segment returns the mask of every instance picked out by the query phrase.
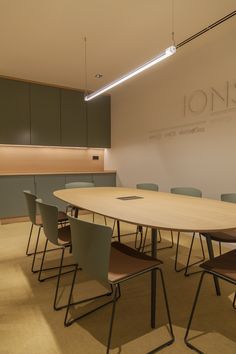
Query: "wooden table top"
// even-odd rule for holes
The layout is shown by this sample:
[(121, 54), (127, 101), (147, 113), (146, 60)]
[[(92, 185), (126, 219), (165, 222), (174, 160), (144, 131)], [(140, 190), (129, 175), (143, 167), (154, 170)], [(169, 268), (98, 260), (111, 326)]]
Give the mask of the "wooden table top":
[[(192, 197), (160, 192), (129, 188), (109, 187), (96, 187), (94, 188), (82, 188), (66, 189), (55, 191), (54, 195), (58, 198), (70, 204), (103, 215), (116, 219), (127, 222), (155, 228), (183, 231), (212, 231), (227, 230), (236, 228), (236, 204), (209, 199)], [(142, 198), (138, 199), (124, 200), (116, 198), (128, 196), (137, 196)]]

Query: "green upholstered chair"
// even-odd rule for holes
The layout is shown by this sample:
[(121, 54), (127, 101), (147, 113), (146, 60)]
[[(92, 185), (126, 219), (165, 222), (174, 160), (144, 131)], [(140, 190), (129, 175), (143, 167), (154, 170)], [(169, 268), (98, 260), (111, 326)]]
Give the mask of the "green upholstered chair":
[[(66, 189), (75, 188), (91, 188), (95, 187), (95, 184), (93, 182), (89, 182), (77, 181), (78, 182), (74, 182), (66, 183), (65, 186)], [(78, 208), (74, 206), (71, 205), (67, 206), (67, 213), (71, 208), (71, 215), (78, 217), (79, 212), (79, 208)], [(93, 223), (95, 219), (95, 214), (93, 213), (92, 212)], [(105, 216), (104, 215), (104, 221), (106, 225), (107, 223), (107, 221)], [(82, 210), (81, 208), (80, 210)]]
[[(186, 332), (184, 340), (187, 346), (193, 350), (199, 353), (203, 354), (203, 352), (194, 346), (190, 343), (188, 337), (193, 317), (198, 299), (202, 284), (203, 279), (205, 274), (209, 274), (233, 284), (236, 285), (236, 250), (231, 250), (231, 251), (217, 257), (213, 259), (207, 261), (200, 265), (203, 270), (198, 287), (195, 297), (193, 305)], [(207, 312), (204, 317), (207, 318)], [(235, 296), (234, 298), (234, 305), (235, 303)], [(224, 327), (227, 324), (223, 324)], [(207, 309), (204, 310), (207, 311)]]
[[(39, 272), (38, 276), (38, 280), (42, 281), (56, 277), (57, 281), (53, 305), (55, 310), (58, 310), (66, 306), (57, 306), (58, 291), (60, 282), (61, 275), (66, 274), (72, 271), (61, 272), (64, 267), (70, 267), (75, 264), (63, 266), (63, 262), (65, 250), (69, 247), (71, 251), (71, 236), (70, 225), (63, 226), (58, 224), (58, 211), (57, 207), (43, 203), (41, 199), (36, 199), (36, 203), (39, 209), (42, 221), (43, 230), (45, 235), (45, 244)], [(48, 243), (55, 245), (57, 250), (61, 250), (61, 255), (60, 262), (59, 266), (50, 268), (44, 268), (45, 257), (48, 245)], [(42, 272), (49, 269), (58, 269), (58, 273), (55, 275), (53, 275), (42, 278)]]
[[(158, 191), (159, 190), (159, 186), (157, 184), (151, 183), (138, 183), (137, 185), (136, 183), (136, 188), (139, 189), (154, 191)], [(142, 241), (142, 227), (140, 226), (138, 226), (137, 230), (135, 246), (137, 241), (137, 236), (138, 232), (141, 234), (141, 240), (140, 249), (143, 253), (145, 251), (145, 247), (150, 246), (150, 244), (147, 245), (146, 242), (148, 228), (146, 228), (145, 234), (143, 242)], [(174, 246), (173, 237), (173, 233), (171, 233), (171, 245), (169, 246), (162, 247), (158, 247), (158, 251), (169, 248), (171, 248)], [(161, 242), (162, 240), (161, 231), (159, 230), (158, 229), (159, 241), (157, 242)]]
[(139, 189), (154, 191), (158, 191), (159, 190), (159, 186), (157, 184), (151, 183), (138, 183), (137, 185), (136, 183), (136, 188)]
[[(33, 255), (31, 270), (34, 273), (39, 271), (34, 269), (36, 254), (41, 253), (43, 252), (39, 251), (38, 250), (38, 246), (40, 235), (40, 234), (42, 227), (42, 220), (40, 215), (37, 210), (36, 202), (37, 196), (27, 190), (23, 191), (25, 198), (26, 201), (29, 218), (31, 222), (31, 226), (28, 240), (26, 250), (26, 255), (28, 256)], [(31, 248), (33, 230), (35, 226), (38, 227), (38, 232), (34, 248), (34, 251), (30, 251), (30, 246)], [(58, 223), (65, 223), (69, 221), (65, 212), (59, 211), (58, 214)]]
[[(190, 247), (187, 262), (185, 267), (179, 268), (177, 267), (178, 261), (179, 248), (180, 236), (181, 232), (178, 232), (177, 237), (176, 253), (175, 258), (175, 271), (178, 272), (184, 271), (185, 276), (186, 276), (197, 273), (199, 271), (190, 273), (188, 271), (189, 267), (190, 267), (199, 263), (205, 260), (205, 254), (201, 235), (200, 233), (199, 236), (203, 258), (202, 259), (191, 264), (190, 263), (191, 255), (194, 242), (196, 233), (195, 232), (192, 234), (192, 238)], [(202, 192), (198, 189), (190, 187), (175, 187), (170, 189), (170, 193), (193, 197), (197, 197), (201, 198), (202, 196)]]
[[(208, 236), (214, 241), (219, 242), (219, 250), (221, 255), (222, 253), (221, 243), (232, 243), (236, 244), (236, 228), (235, 230), (225, 231), (226, 232), (221, 231), (215, 232), (206, 233), (202, 233), (203, 236), (208, 237)], [(226, 202), (235, 203), (236, 203), (236, 193), (228, 193), (226, 194), (221, 194), (221, 200)], [(233, 303), (233, 307), (236, 308), (236, 300), (235, 302), (236, 297), (236, 293), (235, 292), (235, 297)]]
[[(70, 182), (65, 184), (65, 189), (78, 188), (91, 188), (95, 187), (95, 184), (92, 182), (88, 182), (79, 181), (75, 182)], [(80, 209), (72, 205), (68, 205), (66, 209), (67, 214), (69, 212), (73, 215), (77, 217), (78, 217), (79, 210)], [(94, 212), (93, 214), (93, 221), (94, 219)]]
[[(162, 262), (139, 252), (121, 243), (117, 242), (111, 243), (112, 237), (112, 228), (104, 225), (99, 225), (83, 221), (69, 216), (72, 238), (72, 252), (74, 259), (78, 264), (75, 268), (74, 273), (64, 324), (68, 326), (85, 316), (108, 304), (112, 303), (112, 311), (106, 353), (109, 353), (111, 341), (113, 323), (115, 312), (116, 303), (119, 297), (120, 291), (120, 284), (144, 273), (156, 270), (160, 272), (168, 318), (168, 322), (170, 327), (171, 338), (168, 342), (161, 346), (170, 345), (174, 340), (168, 304), (162, 271), (159, 267)], [(76, 318), (68, 319), (74, 287), (78, 266), (87, 274), (94, 279), (112, 288), (112, 300), (107, 301), (106, 303), (97, 307), (93, 310)], [(156, 290), (154, 287), (154, 297)]]

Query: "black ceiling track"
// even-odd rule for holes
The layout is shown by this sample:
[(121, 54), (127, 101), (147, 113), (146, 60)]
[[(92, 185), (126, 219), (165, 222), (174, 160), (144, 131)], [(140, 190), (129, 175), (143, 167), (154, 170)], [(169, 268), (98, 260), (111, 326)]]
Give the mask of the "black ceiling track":
[(213, 23), (188, 38), (176, 45), (176, 48), (180, 48), (181, 47), (198, 37), (204, 34), (210, 30), (228, 20), (234, 16), (236, 15), (236, 10), (232, 12), (225, 16)]

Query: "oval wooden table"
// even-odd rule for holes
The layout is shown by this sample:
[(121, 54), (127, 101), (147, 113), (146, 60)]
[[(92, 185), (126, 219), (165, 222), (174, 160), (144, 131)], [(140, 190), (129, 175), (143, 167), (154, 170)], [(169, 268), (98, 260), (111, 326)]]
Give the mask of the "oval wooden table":
[[(236, 228), (236, 204), (209, 199), (192, 197), (160, 192), (129, 188), (109, 187), (97, 187), (93, 188), (66, 189), (55, 191), (54, 195), (58, 198), (70, 204), (83, 209), (115, 219), (126, 222), (149, 227), (152, 229), (152, 256), (156, 258), (157, 238), (157, 229), (173, 230), (180, 231), (205, 232), (228, 230)], [(207, 237), (207, 243), (210, 257), (213, 257), (213, 250), (210, 237)], [(151, 305), (154, 310), (151, 312), (155, 314), (155, 309), (156, 300), (154, 294), (154, 290), (151, 293)], [(156, 274), (154, 270), (152, 273), (152, 290), (156, 285)], [(217, 294), (221, 295), (217, 278), (214, 278)], [(151, 326), (155, 328), (155, 316), (151, 317)]]

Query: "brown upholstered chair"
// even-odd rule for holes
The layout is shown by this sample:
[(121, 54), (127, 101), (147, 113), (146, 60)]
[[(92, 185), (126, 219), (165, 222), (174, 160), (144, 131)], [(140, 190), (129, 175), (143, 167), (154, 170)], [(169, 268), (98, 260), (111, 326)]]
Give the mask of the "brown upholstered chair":
[[(162, 261), (152, 258), (118, 242), (111, 243), (112, 235), (112, 230), (109, 226), (95, 224), (86, 222), (73, 217), (69, 217), (71, 227), (72, 239), (72, 252), (75, 260), (78, 264), (75, 268), (64, 324), (68, 326), (85, 316), (110, 303), (114, 304), (113, 305), (106, 353), (109, 353), (116, 303), (120, 295), (120, 284), (144, 273), (152, 271), (159, 271), (163, 289), (170, 330), (171, 339), (154, 350), (158, 350), (174, 342), (174, 338), (166, 293), (162, 271), (159, 267)], [(112, 288), (112, 293), (107, 293), (104, 295), (113, 295), (113, 299), (97, 307), (93, 310), (76, 318), (68, 320), (69, 311), (71, 304), (72, 297), (78, 266), (91, 277)], [(152, 294), (155, 299), (155, 287)], [(87, 301), (92, 299), (90, 297)]]
[[(235, 285), (236, 285), (236, 250), (233, 250), (208, 261), (207, 261), (200, 265), (203, 270), (198, 287), (190, 317), (187, 328), (184, 340), (187, 346), (193, 350), (199, 353), (204, 353), (194, 346), (190, 342), (189, 344), (188, 336), (194, 313), (198, 299), (201, 288), (202, 282), (205, 274), (210, 274)], [(235, 295), (233, 300), (234, 306), (236, 300)]]

